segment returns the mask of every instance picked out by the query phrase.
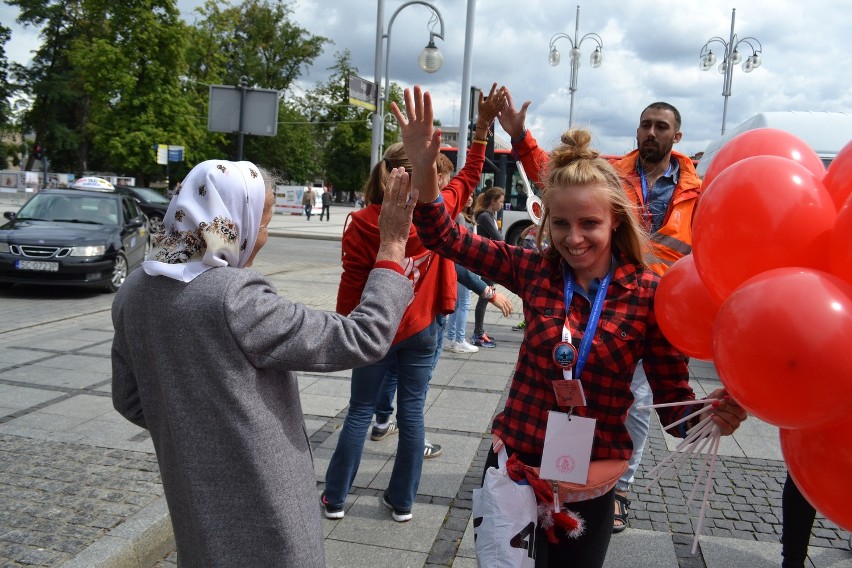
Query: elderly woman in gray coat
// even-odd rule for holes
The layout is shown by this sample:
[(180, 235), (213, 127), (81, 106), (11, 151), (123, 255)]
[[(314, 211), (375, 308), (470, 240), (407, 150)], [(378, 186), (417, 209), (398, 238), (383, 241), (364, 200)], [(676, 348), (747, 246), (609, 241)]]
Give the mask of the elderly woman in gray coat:
[(112, 396), (115, 408), (131, 422), (149, 430), (154, 444), (173, 525), (181, 567), (284, 566), (325, 567), (323, 539), (312, 457), (301, 408), (296, 371), (336, 371), (365, 365), (384, 357), (413, 292), (409, 279), (402, 274), (402, 262), (416, 196), (409, 193), (408, 176), (401, 168), (393, 173), (392, 198), (386, 200), (380, 218), (382, 245), (359, 306), (348, 316), (312, 310), (283, 298), (263, 276), (247, 268), (266, 241), (266, 229), (273, 212), (273, 186), (252, 163), (213, 160), (198, 164), (188, 175), (169, 206), (164, 225), (142, 270), (133, 271), (114, 299), (112, 315), (114, 327)]

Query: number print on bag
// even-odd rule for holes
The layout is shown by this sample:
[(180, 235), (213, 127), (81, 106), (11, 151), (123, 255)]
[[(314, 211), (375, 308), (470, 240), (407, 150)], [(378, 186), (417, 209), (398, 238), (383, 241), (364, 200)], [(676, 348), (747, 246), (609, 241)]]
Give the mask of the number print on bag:
[(527, 550), (528, 557), (534, 559), (535, 557), (535, 523), (530, 522), (526, 527), (513, 537), (510, 541), (510, 545), (514, 548), (522, 548)]

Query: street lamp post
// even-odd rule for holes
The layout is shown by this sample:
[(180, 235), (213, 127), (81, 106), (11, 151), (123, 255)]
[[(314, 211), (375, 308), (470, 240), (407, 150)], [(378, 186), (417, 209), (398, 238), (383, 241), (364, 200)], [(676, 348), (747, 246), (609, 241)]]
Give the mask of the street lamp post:
[(384, 56), (384, 88), (379, 90), (377, 98), (377, 108), (373, 115), (372, 125), (371, 168), (380, 160), (383, 151), (385, 123), (385, 105), (389, 92), (389, 60), (392, 25), (398, 14), (405, 8), (411, 5), (418, 4), (428, 7), (433, 13), (431, 24), (436, 17), (440, 25), (440, 33), (429, 30), (429, 41), (418, 57), (418, 63), (421, 69), (429, 73), (433, 73), (439, 70), (443, 64), (443, 56), (434, 43), (434, 37), (444, 40), (444, 23), (441, 15), (435, 6), (427, 2), (419, 0), (408, 1), (401, 5), (392, 15), (388, 23), (387, 32), (383, 32), (384, 8), (384, 0), (378, 0), (375, 66), (375, 82), (377, 86), (381, 85), (382, 76), (380, 68), (383, 54)]
[(571, 61), (570, 84), (569, 89), (570, 95), (569, 128), (573, 125), (574, 94), (577, 89), (577, 80), (581, 54), (580, 47), (583, 42), (588, 39), (596, 43), (597, 45), (590, 58), (590, 63), (593, 68), (599, 67), (602, 62), (602, 38), (596, 33), (588, 33), (579, 38), (579, 16), (580, 8), (578, 4), (577, 8), (575, 22), (575, 33), (573, 37), (564, 33), (556, 33), (550, 40), (549, 64), (553, 66), (559, 65), (561, 57), (559, 52), (555, 46), (556, 41), (563, 38), (567, 39), (571, 45), (570, 56)]
[(750, 48), (752, 53), (743, 63), (742, 68), (744, 72), (749, 73), (761, 65), (761, 59), (762, 47), (759, 41), (753, 37), (738, 38), (734, 31), (735, 27), (735, 17), (736, 9), (732, 9), (730, 34), (727, 43), (723, 38), (716, 36), (708, 40), (701, 49), (700, 56), (700, 67), (703, 71), (707, 71), (714, 66), (717, 60), (710, 46), (715, 43), (719, 44), (724, 50), (724, 59), (718, 68), (720, 74), (724, 75), (722, 95), (724, 99), (721, 134), (725, 135), (728, 99), (731, 95), (733, 67), (743, 61), (739, 49), (740, 45), (744, 44)]

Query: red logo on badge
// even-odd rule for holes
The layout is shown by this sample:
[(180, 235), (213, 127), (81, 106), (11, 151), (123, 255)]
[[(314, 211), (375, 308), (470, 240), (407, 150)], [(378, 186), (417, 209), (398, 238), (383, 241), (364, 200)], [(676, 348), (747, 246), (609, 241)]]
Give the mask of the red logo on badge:
[(576, 463), (573, 457), (569, 455), (563, 455), (558, 458), (556, 464), (556, 468), (561, 472), (566, 473), (570, 473), (575, 469)]

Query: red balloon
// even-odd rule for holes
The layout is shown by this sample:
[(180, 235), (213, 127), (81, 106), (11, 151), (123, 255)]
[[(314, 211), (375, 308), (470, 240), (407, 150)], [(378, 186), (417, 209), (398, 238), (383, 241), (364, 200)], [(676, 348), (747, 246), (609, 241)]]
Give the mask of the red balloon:
[(830, 272), (852, 284), (852, 195), (850, 195), (846, 202), (840, 209), (837, 216), (832, 234), (829, 254)]
[(844, 146), (831, 163), (823, 179), (824, 185), (831, 196), (836, 207), (839, 210), (852, 192), (852, 140)]
[(731, 396), (750, 412), (762, 420), (783, 428), (810, 428), (848, 417), (852, 411), (852, 350), (849, 345), (852, 334), (852, 285), (828, 273), (798, 268), (782, 268), (763, 273), (749, 280), (734, 292), (722, 306), (715, 320), (713, 331), (713, 351), (715, 364), (720, 377)]
[(774, 156), (757, 156), (739, 161), (722, 172), (705, 190), (698, 203), (693, 222), (693, 253), (699, 275), (712, 295), (722, 301), (738, 286), (748, 278), (767, 270), (788, 266), (799, 266), (828, 271), (828, 248), (837, 212), (821, 182), (802, 166), (790, 160)]
[(673, 346), (688, 356), (705, 360), (712, 360), (712, 334), (713, 322), (722, 304), (707, 291), (697, 272), (692, 255), (687, 255), (676, 261), (663, 276), (656, 290), (654, 302), (656, 316), (662, 332)]
[[(848, 477), (852, 467), (852, 420), (848, 420), (827, 427), (789, 430), (783, 428), (780, 432), (781, 448), (790, 473), (797, 486), (808, 501), (827, 518), (846, 530), (852, 530), (852, 491), (848, 491)], [(842, 395), (850, 396), (848, 392)]]
[(758, 128), (743, 132), (730, 140), (719, 150), (708, 167), (703, 178), (703, 183), (705, 187), (726, 168), (746, 158), (764, 155), (782, 157), (796, 162), (811, 171), (818, 179), (822, 179), (826, 170), (820, 158), (807, 143), (787, 131), (771, 128)]

